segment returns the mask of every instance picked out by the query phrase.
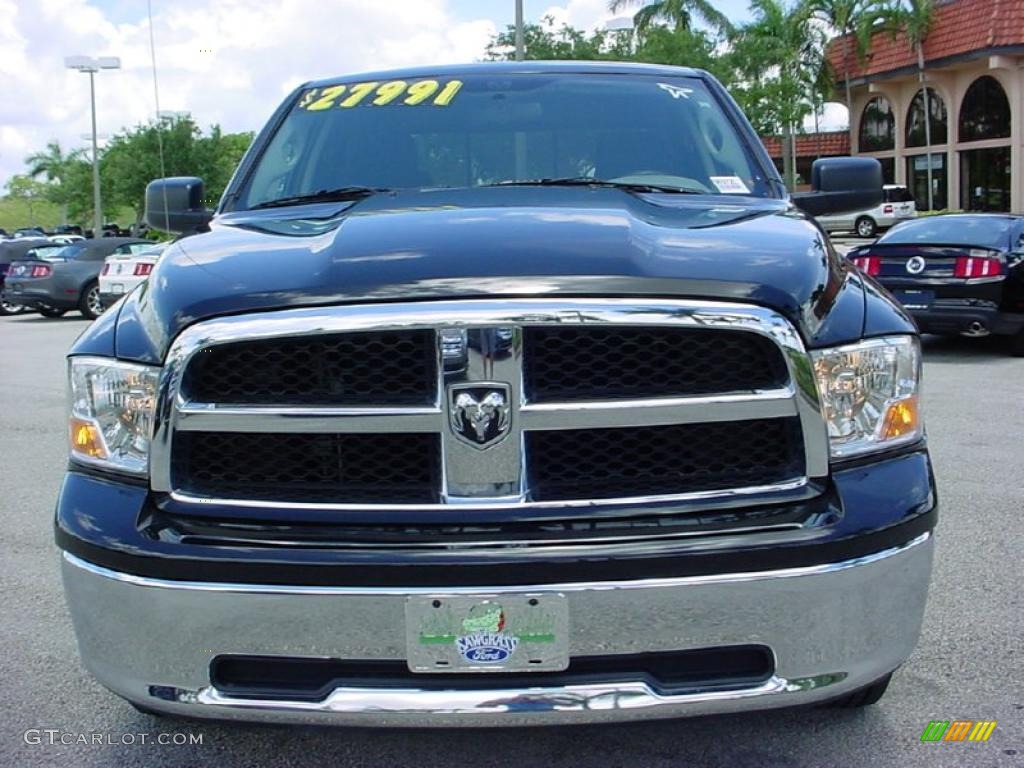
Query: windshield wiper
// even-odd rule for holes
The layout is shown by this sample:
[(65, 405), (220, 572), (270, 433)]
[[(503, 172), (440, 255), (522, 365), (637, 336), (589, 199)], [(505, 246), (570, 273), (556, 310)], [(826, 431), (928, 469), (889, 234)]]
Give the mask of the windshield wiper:
[(347, 186), (333, 189), (323, 189), (315, 192), (284, 197), (263, 202), (253, 205), (251, 209), (259, 209), (297, 205), (320, 202), (349, 201), (359, 200), (379, 193), (391, 191), (385, 188), (379, 188), (360, 186)]
[(668, 185), (652, 184), (637, 182), (620, 182), (589, 177), (558, 177), (521, 180), (507, 180), (483, 186), (584, 186), (621, 189), (632, 192), (660, 192), (678, 194), (704, 194), (704, 192), (691, 188)]

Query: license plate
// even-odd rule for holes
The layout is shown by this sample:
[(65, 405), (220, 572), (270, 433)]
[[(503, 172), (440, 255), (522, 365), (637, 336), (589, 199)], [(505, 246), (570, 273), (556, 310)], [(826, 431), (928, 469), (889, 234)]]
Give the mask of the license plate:
[(442, 595), (408, 597), (405, 606), (408, 666), (411, 671), (425, 673), (506, 672), (564, 671), (569, 665), (568, 641), (569, 619), (567, 598), (561, 593), (515, 594), (460, 596)]
[(930, 308), (934, 300), (934, 291), (924, 290), (902, 290), (894, 292), (894, 296), (907, 310), (926, 310)]
[(123, 284), (111, 284), (111, 293), (118, 294), (123, 294), (125, 289)]

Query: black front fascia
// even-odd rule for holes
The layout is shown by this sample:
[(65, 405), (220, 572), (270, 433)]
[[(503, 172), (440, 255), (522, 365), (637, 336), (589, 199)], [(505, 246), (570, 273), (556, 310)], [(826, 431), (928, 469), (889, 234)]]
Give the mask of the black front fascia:
[[(635, 543), (612, 550), (573, 546), (570, 552), (523, 554), (517, 550), (467, 551), (465, 555), (439, 557), (430, 553), (333, 549), (305, 546), (237, 546), (164, 540), (152, 532), (148, 491), (73, 471), (67, 475), (57, 507), (56, 538), (59, 548), (84, 560), (115, 571), (152, 578), (200, 582), (367, 587), (415, 587), (504, 586), (632, 580), (751, 572), (820, 565), (861, 557), (904, 544), (934, 528), (937, 518), (937, 496), (927, 452), (922, 449), (834, 471), (822, 504), (792, 537), (767, 543), (762, 534), (748, 533), (750, 544), (722, 548), (720, 535), (680, 539), (676, 548)], [(791, 510), (775, 510), (783, 518)]]

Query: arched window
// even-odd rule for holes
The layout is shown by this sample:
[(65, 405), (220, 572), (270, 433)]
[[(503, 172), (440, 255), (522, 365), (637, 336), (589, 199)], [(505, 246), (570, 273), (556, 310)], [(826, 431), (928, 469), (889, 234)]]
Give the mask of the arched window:
[(895, 120), (891, 106), (887, 99), (877, 95), (867, 103), (862, 113), (859, 134), (859, 152), (869, 152), (891, 150), (895, 147)]
[[(906, 143), (908, 147), (926, 146), (925, 115), (925, 89), (920, 89), (912, 100), (907, 114), (906, 131)], [(931, 145), (946, 144), (948, 119), (945, 103), (935, 90), (927, 87), (930, 114)]]
[(970, 141), (1010, 137), (1010, 106), (1003, 88), (995, 78), (986, 75), (975, 80), (967, 90), (960, 112), (959, 123), (960, 141)]

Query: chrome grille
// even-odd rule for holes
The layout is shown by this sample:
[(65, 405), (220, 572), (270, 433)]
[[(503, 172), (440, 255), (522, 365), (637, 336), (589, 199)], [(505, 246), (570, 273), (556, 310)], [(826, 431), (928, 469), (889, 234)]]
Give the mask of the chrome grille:
[[(165, 365), (151, 467), (153, 487), (189, 504), (212, 501), (271, 507), (444, 509), (459, 504), (484, 509), (513, 509), (695, 500), (706, 506), (750, 496), (774, 498), (827, 475), (827, 445), (808, 359), (798, 335), (783, 317), (765, 308), (729, 303), (610, 299), (538, 299), (534, 300), (433, 302), (292, 310), (211, 320), (189, 328), (174, 342)], [(370, 339), (378, 364), (392, 371), (376, 380), (366, 358), (351, 361), (359, 370), (359, 397), (353, 401), (333, 392), (331, 376), (311, 376), (312, 399), (303, 391), (302, 378), (290, 377), (288, 397), (234, 398), (204, 379), (213, 360), (238, 360), (255, 350), (275, 350), (277, 371), (287, 370), (288, 349), (301, 349), (304, 369), (347, 376), (337, 359), (320, 361), (308, 350), (351, 350)], [(423, 398), (415, 403), (394, 400), (396, 390), (407, 391), (408, 380), (394, 381), (394, 362), (386, 359), (389, 342)], [(552, 374), (559, 357), (574, 359)]]

